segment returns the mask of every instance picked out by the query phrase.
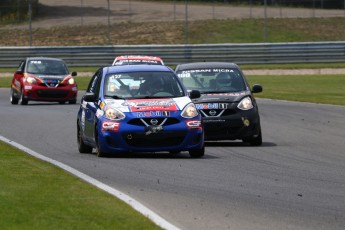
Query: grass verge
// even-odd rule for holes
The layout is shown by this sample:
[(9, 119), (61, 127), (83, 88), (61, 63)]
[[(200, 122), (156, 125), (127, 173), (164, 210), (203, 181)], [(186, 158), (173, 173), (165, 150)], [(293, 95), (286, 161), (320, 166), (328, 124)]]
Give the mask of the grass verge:
[(128, 205), (109, 194), (106, 193), (67, 173), (59, 168), (28, 155), (0, 141), (0, 214), (1, 218), (0, 225), (0, 229), (108, 229), (161, 229), (147, 218), (135, 211)]
[(284, 100), (316, 103), (340, 105), (345, 105), (345, 75), (288, 75), (290, 76), (282, 75), (258, 76), (246, 76), (251, 85), (257, 83), (262, 85), (264, 89), (262, 93), (256, 94), (256, 97), (275, 99)]

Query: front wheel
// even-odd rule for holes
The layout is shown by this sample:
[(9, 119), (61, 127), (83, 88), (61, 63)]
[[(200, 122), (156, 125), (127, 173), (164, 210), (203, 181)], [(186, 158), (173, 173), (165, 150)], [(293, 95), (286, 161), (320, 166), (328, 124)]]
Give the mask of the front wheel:
[(19, 99), (14, 95), (14, 91), (12, 87), (11, 86), (10, 100), (11, 104), (18, 104)]
[(97, 124), (95, 128), (95, 132), (96, 148), (96, 153), (97, 157), (105, 157), (106, 155), (107, 154), (103, 152), (101, 148), (99, 143), (99, 139), (97, 131)]
[(79, 125), (78, 123), (77, 132), (77, 137), (78, 145), (78, 149), (80, 153), (92, 153), (92, 149), (93, 149), (92, 147), (85, 144), (82, 138), (82, 132), (79, 126)]
[(20, 100), (20, 104), (23, 105), (27, 105), (28, 103), (28, 99), (25, 98), (24, 93), (24, 89), (21, 90)]
[(199, 158), (203, 157), (205, 152), (205, 149), (204, 144), (201, 149), (194, 150), (190, 150), (189, 153), (191, 158)]
[(259, 127), (259, 130), (258, 135), (254, 136), (250, 138), (242, 140), (245, 142), (247, 142), (252, 146), (261, 146), (262, 144), (262, 136), (261, 127)]
[(69, 103), (70, 104), (76, 104), (76, 99), (72, 99), (74, 100), (70, 100)]

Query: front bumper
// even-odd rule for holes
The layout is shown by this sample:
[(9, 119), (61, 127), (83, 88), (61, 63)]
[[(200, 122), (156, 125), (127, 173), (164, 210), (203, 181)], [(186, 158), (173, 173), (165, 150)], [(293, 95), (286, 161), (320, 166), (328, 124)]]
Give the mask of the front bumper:
[(260, 119), (259, 115), (257, 111), (253, 109), (248, 111), (241, 111), (231, 115), (218, 117), (211, 117), (203, 118), (204, 127), (205, 135), (205, 140), (231, 140), (242, 139), (254, 136), (259, 134), (260, 130)]
[(188, 129), (183, 123), (169, 127), (164, 127), (163, 131), (156, 133), (149, 133), (142, 127), (130, 125), (124, 125), (125, 127), (116, 132), (102, 131), (100, 124), (98, 127), (98, 135), (99, 146), (102, 152), (108, 153), (125, 152), (148, 152), (171, 151), (185, 151), (201, 149), (204, 142), (204, 136), (203, 129)]
[(29, 100), (40, 101), (66, 101), (75, 100), (77, 97), (78, 90), (76, 85), (68, 85), (56, 87), (57, 88), (53, 87), (52, 88), (44, 86), (38, 85), (25, 85), (24, 88), (24, 97)]

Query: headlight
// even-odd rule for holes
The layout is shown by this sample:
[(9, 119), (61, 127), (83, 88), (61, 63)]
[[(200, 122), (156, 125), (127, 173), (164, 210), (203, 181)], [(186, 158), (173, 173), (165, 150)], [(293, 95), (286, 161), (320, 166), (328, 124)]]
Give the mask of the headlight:
[(125, 118), (125, 114), (117, 109), (110, 107), (106, 107), (105, 110), (105, 117), (111, 120), (123, 120)]
[(242, 110), (248, 110), (253, 108), (253, 104), (251, 99), (250, 97), (247, 97), (243, 98), (240, 102), (237, 107)]
[(197, 116), (198, 114), (198, 112), (194, 104), (192, 103), (191, 103), (187, 105), (183, 110), (181, 114), (182, 117), (187, 118), (192, 118)]
[(36, 84), (37, 82), (35, 78), (33, 77), (28, 77), (26, 78), (26, 82), (28, 82), (30, 84)]
[(76, 83), (75, 82), (74, 78), (70, 78), (68, 81), (68, 84), (72, 85)]

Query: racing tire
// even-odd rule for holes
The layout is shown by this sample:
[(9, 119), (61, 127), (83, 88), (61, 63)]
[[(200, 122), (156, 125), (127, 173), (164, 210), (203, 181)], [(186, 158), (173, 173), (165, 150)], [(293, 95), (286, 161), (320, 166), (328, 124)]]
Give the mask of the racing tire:
[(65, 104), (65, 101), (59, 101), (59, 104)]
[(199, 158), (203, 157), (205, 152), (205, 148), (203, 144), (203, 147), (200, 149), (194, 150), (190, 150), (189, 153), (190, 157), (193, 158)]
[(259, 129), (259, 132), (257, 136), (249, 138), (250, 139), (244, 139), (243, 142), (247, 142), (252, 146), (261, 146), (262, 144), (262, 139), (261, 126)]
[(24, 92), (23, 88), (21, 91), (20, 100), (20, 104), (23, 105), (27, 105), (28, 103), (28, 99), (25, 98), (24, 94), (23, 90)]
[(12, 87), (11, 88), (11, 93), (10, 100), (11, 104), (18, 104), (19, 99), (14, 95), (14, 91)]
[(72, 104), (76, 104), (76, 99), (72, 99), (74, 100), (71, 100), (67, 103)]
[(78, 149), (80, 153), (92, 153), (93, 148), (92, 147), (85, 144), (82, 138), (82, 135), (81, 130), (78, 122), (77, 135)]
[(106, 157), (107, 154), (103, 152), (99, 144), (99, 138), (97, 132), (97, 125), (96, 123), (95, 132), (96, 148), (96, 153), (97, 157)]

